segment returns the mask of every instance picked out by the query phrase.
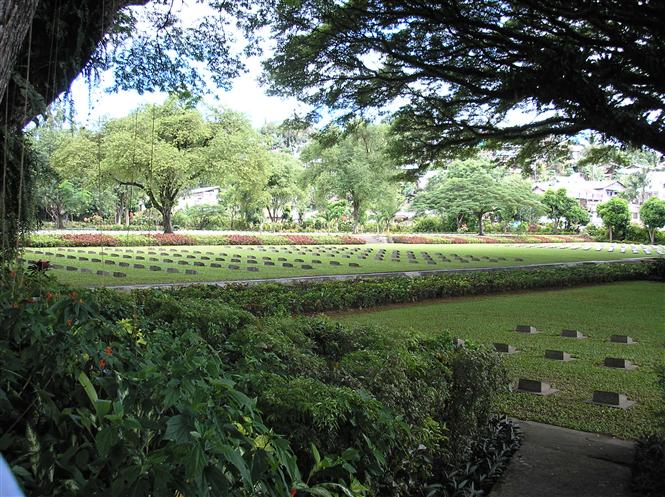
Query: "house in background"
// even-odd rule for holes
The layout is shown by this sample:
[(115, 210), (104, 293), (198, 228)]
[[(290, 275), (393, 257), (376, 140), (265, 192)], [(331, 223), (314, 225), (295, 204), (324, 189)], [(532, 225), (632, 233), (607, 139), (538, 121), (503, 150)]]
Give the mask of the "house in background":
[[(578, 199), (580, 206), (584, 208), (589, 212), (591, 223), (598, 226), (603, 223), (597, 213), (597, 205), (604, 202), (625, 191), (625, 186), (619, 181), (610, 179), (598, 181), (588, 181), (579, 173), (575, 173), (569, 176), (564, 176), (558, 177), (550, 181), (537, 183), (534, 188), (534, 192), (538, 194), (542, 194), (549, 189), (556, 190), (564, 188), (569, 196)], [(639, 222), (639, 204), (629, 203), (632, 221)]]
[(209, 186), (192, 189), (179, 199), (175, 210), (178, 210), (194, 206), (209, 205), (216, 205), (220, 202), (218, 197), (220, 190), (220, 186)]

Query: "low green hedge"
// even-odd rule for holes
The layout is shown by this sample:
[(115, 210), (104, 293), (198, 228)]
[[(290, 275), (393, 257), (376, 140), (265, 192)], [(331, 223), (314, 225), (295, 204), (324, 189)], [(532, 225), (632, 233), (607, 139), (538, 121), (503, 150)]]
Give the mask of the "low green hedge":
[[(246, 310), (256, 315), (313, 313), (366, 308), (389, 304), (416, 302), (428, 299), (477, 295), (544, 288), (562, 288), (586, 284), (654, 278), (663, 272), (664, 262), (655, 263), (592, 264), (573, 267), (440, 274), (415, 278), (401, 277), (359, 279), (342, 281), (311, 282), (288, 285), (279, 284), (231, 285), (225, 287), (198, 285), (167, 290), (178, 298), (198, 298), (218, 300)], [(141, 291), (139, 298), (147, 294)]]

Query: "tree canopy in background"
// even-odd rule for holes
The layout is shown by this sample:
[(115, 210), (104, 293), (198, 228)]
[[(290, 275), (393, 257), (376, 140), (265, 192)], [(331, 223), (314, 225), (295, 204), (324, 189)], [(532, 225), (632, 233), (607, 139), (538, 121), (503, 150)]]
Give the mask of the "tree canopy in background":
[(345, 129), (333, 128), (322, 134), (303, 152), (302, 158), (306, 165), (305, 179), (314, 183), (319, 196), (327, 200), (331, 195), (350, 202), (353, 224), (353, 232), (357, 231), (361, 218), (372, 203), (379, 200), (399, 172), (394, 163), (389, 160), (385, 153), (387, 128), (385, 125), (374, 125), (363, 122), (353, 122)]
[[(573, 2), (562, 0), (448, 0), (444, 2), (412, 0), (370, 0), (339, 2), (301, 1), (278, 1), (270, 12), (277, 42), (276, 52), (266, 65), (275, 93), (294, 96), (318, 106), (349, 111), (398, 107), (393, 125), (401, 139), (396, 150), (408, 161), (422, 165), (436, 161), (442, 153), (451, 153), (492, 140), (508, 141), (538, 139), (551, 135), (572, 135), (590, 129), (621, 141), (665, 152), (665, 32), (665, 3), (656, 1), (586, 0)], [(515, 119), (515, 113), (526, 113), (526, 120)]]
[(474, 217), (477, 222), (479, 235), (484, 235), (483, 218), (488, 214), (500, 211), (515, 211), (520, 208), (538, 208), (540, 205), (529, 184), (521, 181), (517, 181), (499, 168), (494, 167), (490, 161), (482, 158), (476, 158), (463, 161), (455, 161), (433, 181), (431, 187), (421, 194), (418, 203), (423, 208), (443, 214), (452, 214), (459, 220), (467, 216)]

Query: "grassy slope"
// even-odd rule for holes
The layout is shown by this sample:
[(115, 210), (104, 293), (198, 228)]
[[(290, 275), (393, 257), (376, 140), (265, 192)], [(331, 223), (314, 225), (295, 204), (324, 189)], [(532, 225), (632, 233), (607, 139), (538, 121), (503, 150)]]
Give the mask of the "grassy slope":
[[(517, 392), (507, 393), (502, 398), (501, 409), (512, 416), (588, 431), (608, 433), (625, 438), (636, 437), (655, 426), (655, 413), (664, 407), (656, 384), (655, 365), (665, 365), (665, 284), (650, 282), (624, 282), (591, 287), (446, 301), (382, 309), (366, 312), (339, 315), (335, 318), (345, 322), (374, 323), (403, 330), (407, 333), (437, 334), (447, 329), (452, 335), (490, 345), (495, 341), (516, 345), (521, 352), (504, 357), (511, 377), (515, 381), (520, 377), (549, 381), (561, 391), (547, 398)], [(640, 403), (627, 411), (586, 404), (595, 389), (623, 392)], [(601, 366), (605, 356), (628, 358), (640, 368), (632, 371), (612, 370)], [(563, 350), (573, 354), (576, 360), (566, 363), (543, 359), (545, 349)], [(611, 334), (627, 334), (640, 341), (636, 346), (608, 343)], [(566, 339), (558, 335), (563, 327), (584, 331), (588, 338), (583, 340)], [(533, 324), (542, 332), (535, 335), (524, 335), (512, 331), (517, 324)]]
[[(615, 259), (647, 256), (641, 251), (636, 255), (629, 249), (622, 255), (618, 248), (612, 253), (608, 252), (609, 244), (495, 245), (421, 245), (371, 244), (360, 246), (360, 250), (373, 249), (367, 259), (361, 260), (352, 252), (353, 246), (300, 247), (296, 246), (263, 247), (264, 251), (257, 247), (233, 246), (165, 247), (95, 248), (55, 249), (25, 249), (25, 259), (45, 258), (53, 263), (94, 270), (92, 275), (56, 269), (55, 273), (62, 282), (73, 285), (90, 286), (229, 280), (339, 274), (407, 271), (520, 265), (541, 263)], [(155, 272), (146, 269), (134, 269), (76, 260), (36, 253), (35, 250), (71, 255), (109, 259), (126, 262), (161, 266), (163, 271)], [(206, 256), (213, 260), (203, 261), (206, 267), (198, 267), (178, 265), (176, 257), (159, 255), (162, 253), (180, 253), (183, 259), (192, 262)], [(486, 260), (460, 262), (451, 255), (498, 258), (503, 256), (506, 260), (494, 262)], [(247, 255), (255, 255), (259, 261), (259, 272), (247, 272)], [(120, 271), (128, 275), (123, 278), (95, 275), (95, 270)], [(111, 258), (110, 253), (141, 255), (147, 260)], [(262, 256), (271, 256), (276, 266), (264, 266), (261, 260)], [(313, 269), (303, 269), (293, 260), (297, 258), (303, 259), (305, 264), (311, 264)], [(401, 250), (401, 260), (397, 262), (391, 260), (392, 250)], [(277, 261), (277, 257), (283, 257), (293, 264), (293, 268), (280, 267), (283, 261)], [(437, 264), (427, 264), (421, 255), (427, 251)], [(410, 263), (406, 256), (406, 251), (413, 251), (418, 262)], [(386, 249), (384, 261), (374, 259), (379, 249)], [(229, 259), (235, 254), (240, 255), (241, 263), (230, 263)], [(215, 261), (214, 257), (224, 253), (229, 254), (225, 261)], [(181, 271), (177, 274), (166, 273), (166, 267), (175, 267)], [(196, 269), (197, 275), (184, 275), (184, 268)], [(223, 264), (222, 268), (209, 268), (211, 261)], [(446, 254), (451, 260), (443, 261), (435, 254)], [(237, 270), (228, 269), (228, 264), (237, 264), (241, 268)], [(333, 258), (329, 252), (336, 249), (342, 251)], [(348, 267), (349, 262), (359, 263), (360, 267)], [(340, 266), (329, 265), (332, 260), (340, 261)], [(174, 263), (164, 263), (163, 258), (172, 258)], [(302, 255), (297, 252), (303, 249), (311, 251)], [(312, 264), (313, 259), (321, 260), (322, 264)], [(185, 259), (185, 255), (194, 255), (196, 259)], [(350, 260), (340, 256), (352, 253)], [(159, 261), (147, 261), (148, 257), (155, 257)], [(147, 254), (150, 250), (157, 254)], [(216, 255), (206, 255), (207, 251)], [(89, 254), (93, 250), (97, 255)], [(204, 253), (195, 254), (197, 250)]]

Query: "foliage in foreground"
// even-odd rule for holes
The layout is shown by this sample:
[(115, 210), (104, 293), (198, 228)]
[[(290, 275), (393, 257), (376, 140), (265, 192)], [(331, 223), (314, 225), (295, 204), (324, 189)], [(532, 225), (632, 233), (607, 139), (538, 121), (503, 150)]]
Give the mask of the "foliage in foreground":
[(455, 349), (448, 338), (400, 340), (389, 330), (350, 328), (321, 319), (258, 318), (248, 312), (222, 303), (152, 291), (132, 295), (109, 292), (80, 293), (52, 287), (47, 279), (4, 272), (1, 297), (2, 331), (0, 338), (0, 423), (8, 427), (0, 439), (0, 448), (28, 494), (51, 495), (235, 495), (442, 495), (471, 495), (490, 480), (517, 442), (511, 425), (490, 415), (496, 394), (505, 384), (505, 374), (497, 355), (480, 348)]

